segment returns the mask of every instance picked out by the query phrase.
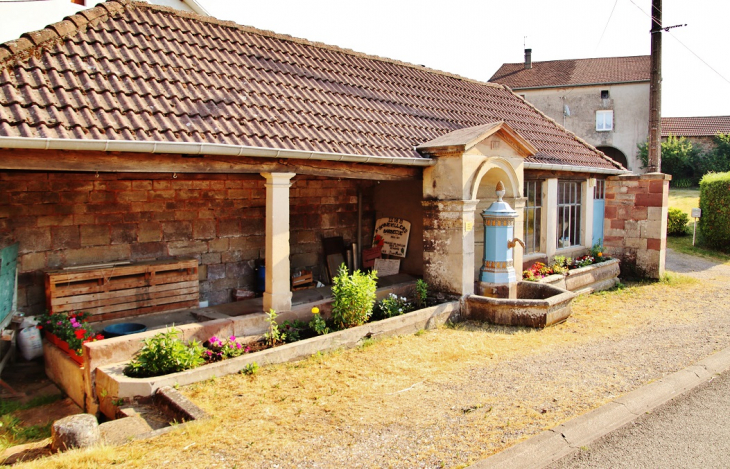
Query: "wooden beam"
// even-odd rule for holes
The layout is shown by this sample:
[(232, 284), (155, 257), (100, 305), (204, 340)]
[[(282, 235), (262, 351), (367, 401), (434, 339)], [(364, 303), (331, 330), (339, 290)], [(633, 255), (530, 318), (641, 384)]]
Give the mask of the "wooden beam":
[(0, 169), (8, 170), (57, 171), (106, 172), (178, 173), (224, 173), (294, 172), (298, 174), (336, 178), (346, 178), (372, 180), (406, 180), (422, 178), (422, 167), (371, 164), (283, 158), (261, 158), (209, 155), (152, 154), (125, 152), (97, 152), (60, 150), (0, 149)]

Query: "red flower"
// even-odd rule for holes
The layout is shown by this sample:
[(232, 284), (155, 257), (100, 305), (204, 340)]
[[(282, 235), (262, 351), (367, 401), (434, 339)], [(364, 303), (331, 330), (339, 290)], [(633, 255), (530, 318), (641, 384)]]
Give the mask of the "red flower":
[(95, 340), (103, 340), (104, 338), (105, 337), (101, 334), (98, 334), (95, 338)]
[(83, 339), (86, 334), (86, 331), (82, 329), (76, 329), (74, 332), (75, 335), (77, 339)]
[(39, 325), (35, 326), (38, 328), (36, 329), (42, 330), (43, 328), (43, 326)]

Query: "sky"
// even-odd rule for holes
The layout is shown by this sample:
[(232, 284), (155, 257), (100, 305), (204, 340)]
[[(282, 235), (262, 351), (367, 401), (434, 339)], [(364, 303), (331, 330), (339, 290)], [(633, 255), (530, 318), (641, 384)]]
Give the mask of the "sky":
[[(245, 25), (350, 49), (369, 54), (421, 65), (486, 82), (503, 63), (523, 62), (525, 46), (532, 49), (533, 61), (602, 57), (650, 55), (650, 0), (418, 0), (371, 0), (365, 1), (335, 0), (197, 0), (213, 16)], [(684, 23), (688, 26), (663, 32), (662, 115), (666, 117), (730, 115), (730, 56), (727, 51), (730, 43), (730, 29), (726, 24), (730, 14), (730, 0), (663, 0), (663, 23), (666, 27)]]

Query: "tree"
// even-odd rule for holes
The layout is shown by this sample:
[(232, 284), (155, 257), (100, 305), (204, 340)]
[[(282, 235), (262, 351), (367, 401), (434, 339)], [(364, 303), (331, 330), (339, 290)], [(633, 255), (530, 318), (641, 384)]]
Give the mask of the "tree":
[[(701, 162), (703, 154), (692, 145), (691, 141), (683, 137), (677, 137), (670, 135), (661, 145), (661, 172), (672, 175), (674, 185), (684, 186), (697, 185), (704, 172)], [(647, 167), (648, 163), (648, 147), (647, 143), (638, 144), (639, 152), (639, 156), (642, 162), (642, 167)]]

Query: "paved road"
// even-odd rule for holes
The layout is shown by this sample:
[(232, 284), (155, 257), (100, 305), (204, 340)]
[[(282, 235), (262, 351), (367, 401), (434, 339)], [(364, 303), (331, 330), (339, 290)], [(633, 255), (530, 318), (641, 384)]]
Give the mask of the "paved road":
[(566, 458), (548, 466), (553, 469), (582, 468), (730, 468), (730, 371), (721, 375), (645, 415)]

